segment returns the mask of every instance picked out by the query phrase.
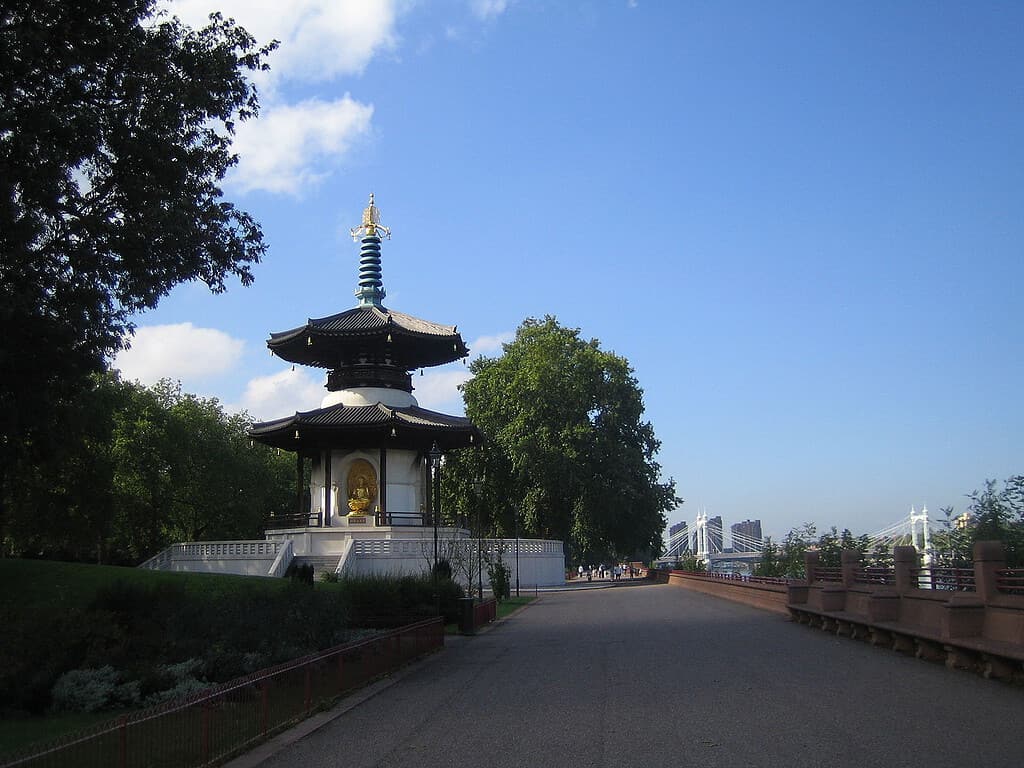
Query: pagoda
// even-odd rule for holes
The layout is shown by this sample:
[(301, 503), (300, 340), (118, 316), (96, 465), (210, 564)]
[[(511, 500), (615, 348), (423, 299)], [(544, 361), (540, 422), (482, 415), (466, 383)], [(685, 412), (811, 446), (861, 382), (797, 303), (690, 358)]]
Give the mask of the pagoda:
[[(444, 452), (480, 445), (482, 435), (469, 419), (421, 408), (413, 394), (413, 372), (466, 358), (470, 352), (455, 326), (440, 325), (386, 308), (381, 265), (381, 237), (390, 238), (390, 230), (383, 226), (372, 193), (360, 226), (350, 230), (354, 240), (361, 242), (356, 307), (327, 317), (310, 319), (302, 326), (270, 335), (267, 344), (271, 353), (290, 363), (326, 369), (326, 394), (318, 409), (252, 425), (249, 433), (252, 439), (296, 454), (296, 515), (273, 519), (270, 527), (308, 535), (334, 534), (327, 538), (334, 542), (343, 531), (374, 530), (378, 535), (401, 527), (407, 535), (436, 522), (440, 457)], [(306, 551), (337, 551), (337, 546), (302, 546)], [(309, 465), (308, 503), (305, 484), (306, 461)]]

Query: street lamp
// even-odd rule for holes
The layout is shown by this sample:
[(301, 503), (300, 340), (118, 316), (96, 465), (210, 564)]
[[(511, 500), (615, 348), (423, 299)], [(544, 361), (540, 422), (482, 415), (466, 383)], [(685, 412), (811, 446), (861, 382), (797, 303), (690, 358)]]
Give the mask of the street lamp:
[(434, 560), (432, 579), (433, 583), (436, 615), (441, 615), (438, 583), (438, 520), (440, 512), (440, 495), (439, 478), (442, 454), (435, 440), (429, 454), (432, 473), (433, 509)]
[(480, 498), (484, 484), (483, 479), (479, 479), (472, 482), (472, 486), (474, 493), (474, 501), (476, 505), (476, 524), (478, 544), (478, 599), (482, 602), (483, 595), (482, 588), (482, 516)]
[(436, 581), (438, 562), (438, 520), (440, 513), (440, 498), (439, 475), (442, 453), (435, 440), (429, 454), (432, 473), (433, 511), (432, 518), (433, 524), (434, 548), (433, 567)]
[(516, 596), (520, 597), (520, 585), (519, 552), (519, 509), (517, 508), (514, 513), (515, 540), (515, 552), (516, 574)]

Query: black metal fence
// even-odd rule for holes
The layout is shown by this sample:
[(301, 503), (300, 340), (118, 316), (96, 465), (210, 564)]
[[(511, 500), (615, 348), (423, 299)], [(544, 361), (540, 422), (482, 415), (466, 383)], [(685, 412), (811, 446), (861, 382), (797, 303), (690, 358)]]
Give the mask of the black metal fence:
[(295, 723), (341, 695), (444, 645), (444, 630), (441, 618), (434, 618), (340, 646), (240, 678), (192, 696), (133, 713), (86, 730), (64, 736), (49, 744), (0, 758), (0, 768), (113, 768), (189, 768), (214, 764), (244, 750)]

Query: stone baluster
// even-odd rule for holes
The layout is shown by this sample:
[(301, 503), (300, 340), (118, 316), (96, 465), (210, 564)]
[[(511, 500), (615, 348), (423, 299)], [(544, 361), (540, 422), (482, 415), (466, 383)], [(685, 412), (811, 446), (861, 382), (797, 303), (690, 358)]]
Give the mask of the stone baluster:
[(894, 576), (897, 592), (903, 594), (917, 587), (917, 571), (919, 563), (918, 554), (916, 548), (912, 546), (896, 546), (893, 551), (894, 559)]
[(998, 594), (997, 577), (997, 571), (1006, 568), (1004, 546), (1002, 542), (996, 541), (979, 541), (974, 544), (973, 550), (975, 589), (978, 596), (987, 603)]
[(820, 564), (820, 551), (813, 550), (805, 552), (805, 573), (807, 585), (811, 585), (815, 580), (815, 572), (818, 568)]
[(843, 550), (841, 553), (841, 564), (842, 584), (845, 589), (849, 589), (855, 586), (856, 580), (856, 572), (860, 565), (860, 552), (849, 550)]

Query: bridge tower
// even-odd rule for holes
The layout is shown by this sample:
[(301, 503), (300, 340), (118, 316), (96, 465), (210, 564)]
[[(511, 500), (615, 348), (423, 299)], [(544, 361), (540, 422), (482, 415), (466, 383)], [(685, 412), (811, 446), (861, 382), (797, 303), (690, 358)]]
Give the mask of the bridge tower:
[[(909, 519), (911, 544), (921, 554), (924, 567), (930, 567), (932, 560), (928, 515), (928, 511), (925, 505), (919, 513), (912, 505)], [(920, 538), (918, 534), (918, 524), (920, 524)]]
[(708, 537), (707, 514), (705, 510), (698, 513), (695, 521), (693, 530), (694, 540), (692, 550), (697, 558), (706, 563), (710, 563), (709, 554)]

